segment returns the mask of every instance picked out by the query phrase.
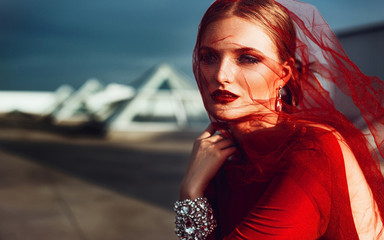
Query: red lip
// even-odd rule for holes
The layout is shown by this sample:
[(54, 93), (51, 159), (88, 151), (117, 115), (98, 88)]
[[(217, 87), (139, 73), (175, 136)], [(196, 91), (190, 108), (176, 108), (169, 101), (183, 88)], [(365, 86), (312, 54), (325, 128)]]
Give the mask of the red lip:
[(229, 103), (235, 101), (239, 96), (229, 91), (225, 90), (215, 90), (212, 94), (211, 92), (211, 96), (214, 101), (218, 103)]

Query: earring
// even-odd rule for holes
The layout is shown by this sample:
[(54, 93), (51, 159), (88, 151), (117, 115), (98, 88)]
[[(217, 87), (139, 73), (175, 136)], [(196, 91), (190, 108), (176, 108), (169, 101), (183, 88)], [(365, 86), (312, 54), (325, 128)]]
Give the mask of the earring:
[(277, 112), (281, 112), (282, 110), (282, 87), (280, 84), (278, 91), (276, 102), (276, 110)]

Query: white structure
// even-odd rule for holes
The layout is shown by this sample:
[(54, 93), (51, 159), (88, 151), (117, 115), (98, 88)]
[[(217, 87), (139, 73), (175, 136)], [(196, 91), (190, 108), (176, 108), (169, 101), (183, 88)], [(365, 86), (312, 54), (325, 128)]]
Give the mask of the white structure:
[(72, 126), (78, 126), (92, 122), (97, 123), (105, 127), (107, 131), (120, 132), (151, 132), (193, 130), (195, 126), (199, 129), (208, 124), (208, 117), (206, 113), (198, 90), (186, 76), (178, 72), (168, 64), (162, 64), (151, 69), (141, 78), (132, 82), (131, 86), (112, 83), (105, 87), (97, 79), (90, 79), (76, 91), (67, 86), (62, 86), (55, 92), (10, 92), (6, 91), (0, 92), (0, 114), (6, 115), (13, 112), (19, 112), (40, 117), (51, 117), (53, 125)]
[(122, 102), (129, 100), (133, 98), (135, 94), (135, 89), (129, 86), (113, 83), (111, 83), (103, 90), (91, 95), (85, 99), (85, 103), (88, 110), (90, 112), (95, 116), (97, 121), (104, 121), (113, 114)]
[(5, 114), (13, 112), (20, 112), (28, 114), (42, 117), (46, 116), (50, 114), (56, 109), (72, 94), (73, 90), (71, 87), (64, 85), (56, 90), (55, 92), (40, 92), (18, 91), (0, 91), (0, 113)]
[(91, 114), (86, 105), (87, 98), (96, 93), (102, 91), (104, 87), (98, 80), (94, 79), (89, 79), (79, 90), (74, 93), (60, 106), (54, 111), (53, 111), (52, 115), (56, 123), (60, 124), (79, 123), (88, 121)]
[(108, 120), (107, 124), (109, 131), (172, 131), (184, 129), (191, 129), (195, 126), (200, 127), (207, 124), (208, 120), (199, 92), (192, 84), (192, 82), (184, 75), (178, 72), (168, 64), (161, 64), (148, 72), (144, 76), (133, 83), (132, 86), (136, 88), (136, 93), (135, 97), (125, 103), (121, 110)]

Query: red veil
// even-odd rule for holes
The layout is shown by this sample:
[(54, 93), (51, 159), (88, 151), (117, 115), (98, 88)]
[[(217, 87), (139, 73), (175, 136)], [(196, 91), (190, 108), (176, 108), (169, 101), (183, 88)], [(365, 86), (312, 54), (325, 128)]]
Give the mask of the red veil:
[[(329, 124), (342, 134), (355, 154), (379, 206), (382, 218), (384, 218), (384, 184), (380, 168), (379, 157), (384, 158), (384, 82), (376, 76), (367, 76), (349, 59), (335, 35), (316, 8), (309, 4), (290, 0), (277, 0), (288, 12), (296, 27), (297, 37), (296, 58), (300, 60), (303, 67), (307, 69), (301, 79), (301, 85), (304, 93), (303, 100), (300, 104), (300, 112), (311, 112), (311, 115), (318, 116), (317, 121)], [(334, 109), (334, 103), (327, 91), (323, 90), (319, 83), (327, 81), (339, 91), (350, 97), (353, 104), (357, 107), (369, 130), (366, 137), (372, 136), (374, 140), (373, 146), (363, 137), (363, 133), (355, 128), (344, 115)], [(367, 154), (366, 149), (360, 146), (365, 143), (371, 151), (371, 154)], [(311, 109), (318, 109), (318, 113), (314, 113)], [(324, 112), (328, 115), (321, 116)]]
[[(289, 126), (295, 126), (295, 122), (305, 120), (322, 124), (329, 126), (341, 134), (354, 154), (377, 203), (382, 219), (384, 219), (384, 181), (380, 169), (379, 158), (384, 156), (384, 82), (376, 77), (366, 76), (359, 69), (346, 55), (337, 38), (315, 7), (311, 5), (293, 0), (276, 0), (288, 13), (294, 24), (297, 36), (295, 49), (296, 71), (299, 86), (287, 87), (286, 91), (294, 92), (300, 89), (300, 101), (296, 100), (297, 104), (289, 104), (283, 102), (283, 112), (278, 116)], [(333, 88), (349, 97), (360, 111), (361, 116), (364, 120), (370, 135), (375, 140), (370, 144), (364, 134), (351, 123), (345, 115), (337, 111), (329, 90)], [(206, 80), (201, 74), (201, 66), (199, 57), (200, 37), (198, 36), (193, 58), (193, 70), (206, 107), (212, 123), (225, 134), (231, 135), (228, 126), (234, 122), (224, 122), (210, 114), (205, 92)], [(255, 151), (253, 143), (256, 138), (245, 138), (238, 144), (244, 148), (251, 145), (249, 154)], [(236, 121), (252, 120), (263, 121), (257, 114), (250, 112), (248, 117)], [(287, 147), (287, 141), (281, 140), (281, 145), (275, 149)], [(282, 135), (288, 136), (292, 133), (284, 127), (286, 133), (278, 135), (280, 140)], [(272, 150), (274, 155), (279, 154), (283, 155), (285, 151)], [(252, 177), (246, 181), (257, 181), (257, 177)], [(281, 34), (282, 38), (289, 34)]]

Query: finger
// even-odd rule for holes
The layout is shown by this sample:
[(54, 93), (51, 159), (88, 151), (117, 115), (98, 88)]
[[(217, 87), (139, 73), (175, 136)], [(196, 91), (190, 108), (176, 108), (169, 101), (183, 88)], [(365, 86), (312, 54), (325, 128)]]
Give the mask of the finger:
[[(203, 138), (207, 140), (208, 140), (213, 143), (216, 143), (220, 141), (225, 140), (234, 141), (230, 139), (223, 135), (219, 132), (217, 133), (219, 134), (214, 134), (209, 137)], [(201, 138), (200, 140), (202, 140)]]
[(224, 139), (216, 143), (217, 148), (220, 149), (224, 149), (232, 147), (236, 147), (235, 143), (231, 140), (228, 139)]
[(234, 147), (229, 147), (222, 150), (222, 154), (225, 156), (225, 160), (226, 159), (230, 156), (234, 154), (236, 152), (237, 148), (233, 146)]
[(212, 136), (216, 131), (213, 126), (214, 125), (210, 124), (208, 126), (200, 136), (199, 138), (198, 136), (198, 139), (202, 139), (207, 138)]
[(220, 134), (216, 134), (209, 137), (204, 138), (208, 140), (210, 140), (208, 141), (215, 143), (213, 142), (218, 142), (224, 139), (226, 139), (225, 137)]

